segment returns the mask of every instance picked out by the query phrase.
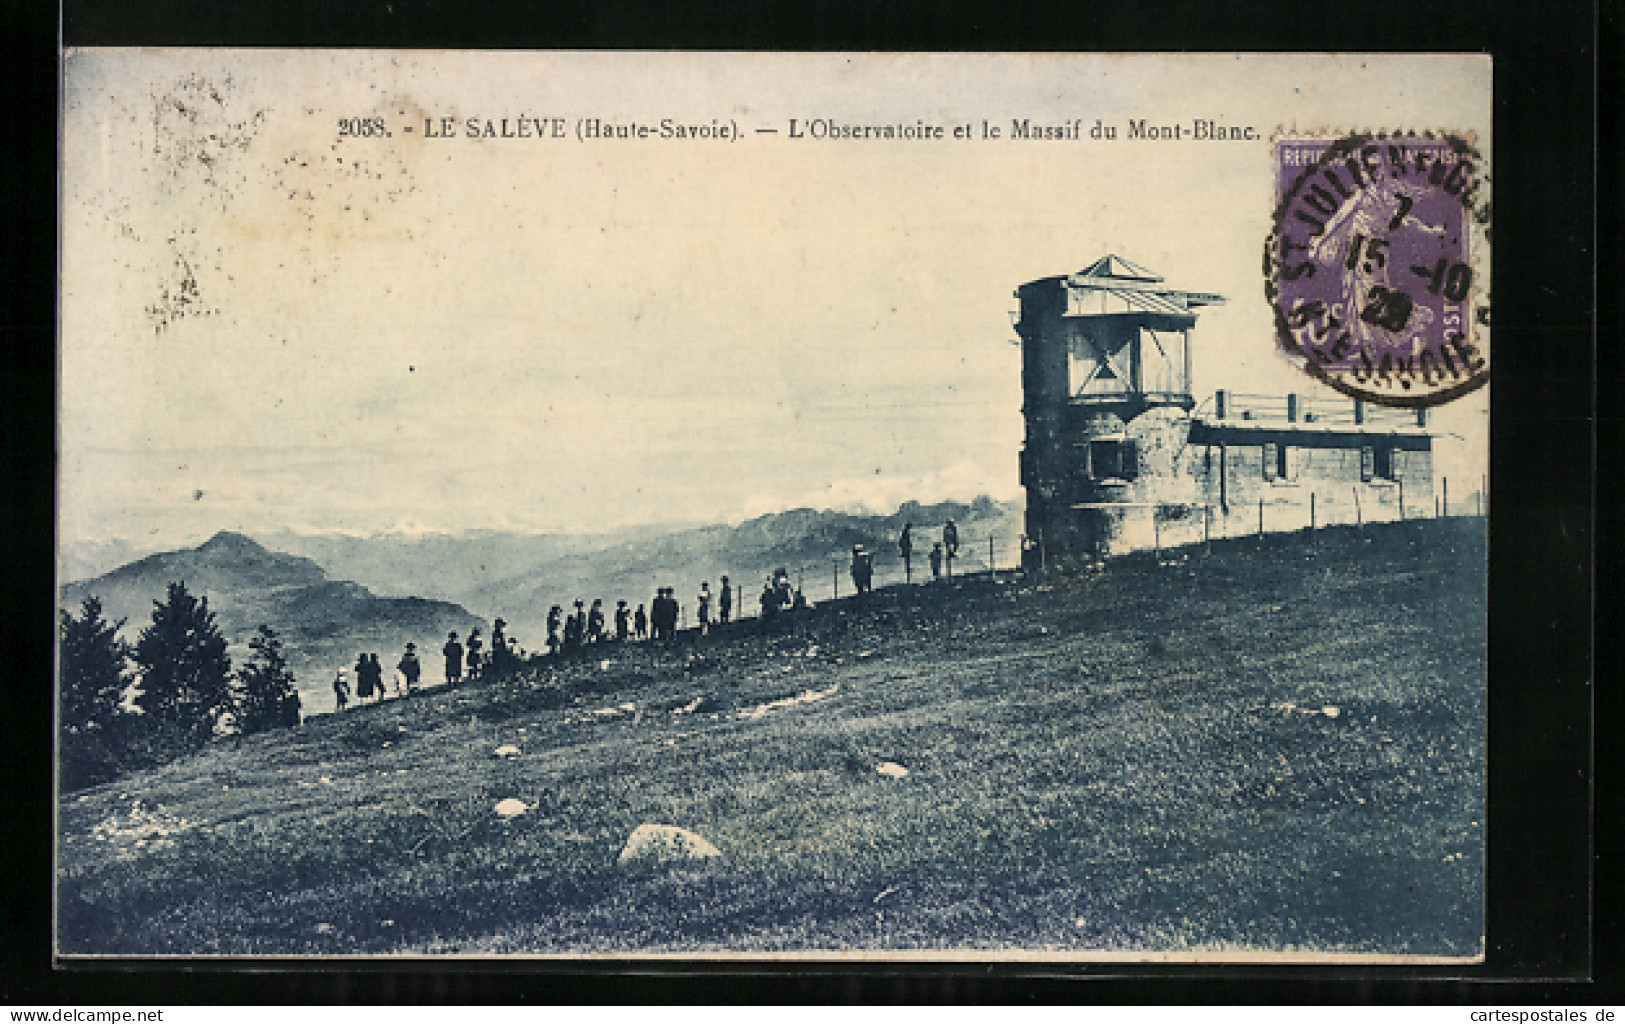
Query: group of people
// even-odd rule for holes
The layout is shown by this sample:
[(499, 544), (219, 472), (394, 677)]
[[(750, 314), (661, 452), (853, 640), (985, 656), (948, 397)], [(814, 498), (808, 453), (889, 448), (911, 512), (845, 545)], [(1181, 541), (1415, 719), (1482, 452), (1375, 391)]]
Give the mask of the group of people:
[[(959, 551), (960, 541), (957, 527), (952, 518), (948, 518), (943, 528), (941, 541), (934, 543), (928, 555), (933, 581), (942, 578), (945, 562), (948, 576), (952, 576), (952, 564)], [(911, 580), (913, 550), (912, 523), (907, 521), (899, 537), (898, 546), (905, 568), (905, 577)], [(860, 593), (868, 589), (868, 573), (872, 571), (872, 555), (865, 567), (865, 583), (858, 587)], [(853, 578), (857, 585), (859, 569), (857, 554), (861, 547), (854, 549)]]
[[(388, 695), (379, 656), (375, 653), (361, 653), (358, 657), (354, 670), (356, 679), (355, 693), (359, 701), (371, 699), (379, 703)], [(396, 684), (397, 696), (412, 693), (421, 675), (421, 667), (415, 652), (415, 644), (408, 642), (403, 657), (397, 665)], [(337, 709), (342, 711), (348, 706), (351, 693), (349, 680), (345, 669), (340, 668), (332, 684)]]
[[(647, 610), (641, 603), (633, 611), (624, 599), (616, 601), (611, 634), (602, 599), (594, 599), (589, 606), (578, 598), (568, 616), (560, 605), (550, 607), (546, 620), (548, 654), (554, 655), (605, 642), (654, 639), (663, 642), (676, 636), (683, 613), (674, 587), (659, 587)], [(493, 622), (489, 650), (477, 625), (460, 641), (458, 632), (450, 632), (442, 650), (447, 685), (455, 685), (490, 674), (503, 675), (527, 660), (515, 637), (506, 634), (507, 623), (499, 617)], [(702, 582), (696, 597), (696, 623), (702, 634), (732, 621), (737, 590), (725, 574), (714, 593), (707, 581)], [(759, 600), (762, 620), (770, 620), (780, 613), (809, 607), (800, 587), (792, 585), (788, 571), (780, 566), (766, 579)], [(378, 654), (360, 654), (354, 668), (358, 700), (382, 701), (387, 693)], [(942, 540), (933, 544), (928, 556), (933, 579), (941, 578), (945, 562), (949, 577), (960, 545), (957, 527), (951, 518), (943, 526)], [(422, 674), (415, 644), (409, 642), (396, 668), (396, 696), (412, 694)], [(869, 593), (873, 588), (874, 554), (860, 544), (852, 549), (851, 576), (858, 595)], [(906, 523), (897, 541), (908, 578), (912, 579), (913, 523)], [(346, 670), (340, 669), (333, 683), (337, 707), (342, 711), (350, 702), (351, 690)]]

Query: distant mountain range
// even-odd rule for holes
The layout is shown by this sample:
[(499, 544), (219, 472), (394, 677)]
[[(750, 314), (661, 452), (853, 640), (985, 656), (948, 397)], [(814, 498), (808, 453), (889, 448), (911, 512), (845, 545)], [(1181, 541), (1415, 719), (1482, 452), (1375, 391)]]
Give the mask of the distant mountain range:
[(438, 676), (437, 641), (452, 629), (463, 633), (484, 622), (456, 603), (412, 597), (380, 597), (358, 583), (333, 578), (312, 559), (270, 550), (242, 534), (223, 531), (198, 547), (146, 556), (103, 575), (63, 586), (60, 593), (60, 605), (76, 612), (86, 595), (98, 596), (109, 620), (126, 619), (125, 638), (132, 640), (150, 620), (154, 602), (163, 597), (170, 582), (184, 582), (192, 593), (207, 597), (236, 664), (248, 655), (247, 641), (262, 623), (272, 626), (284, 640), (289, 661), (310, 706), (325, 708), (332, 695), (324, 694), (337, 667), (352, 664), (359, 651), (377, 652), (386, 666), (392, 666), (408, 640), (426, 649), (423, 659), (427, 675)]
[(752, 607), (766, 574), (781, 566), (802, 577), (808, 598), (821, 601), (832, 594), (837, 564), (843, 594), (850, 589), (845, 563), (855, 543), (877, 553), (877, 585), (904, 577), (896, 542), (905, 521), (914, 523), (916, 574), (929, 572), (925, 557), (947, 518), (955, 518), (962, 540), (961, 568), (978, 569), (986, 565), (988, 535), (993, 535), (999, 565), (1016, 563), (1021, 506), (981, 497), (970, 502), (906, 503), (888, 516), (802, 508), (764, 515), (735, 525), (719, 524), (673, 530), (629, 530), (610, 535), (529, 535), (491, 531), (419, 537), (395, 534), (366, 537), (286, 534), (260, 535), (268, 546), (314, 558), (336, 574), (360, 581), (379, 593), (420, 594), (458, 603), (487, 618), (504, 617), (524, 647), (539, 648), (545, 636), (545, 611), (556, 602), (568, 611), (574, 599), (604, 598), (607, 610), (623, 597), (633, 606), (650, 601), (657, 586), (674, 586), (691, 622), (694, 598), (703, 580), (715, 590), (724, 573)]
[(1017, 562), (1021, 506), (981, 497), (971, 502), (905, 503), (889, 516), (797, 508), (740, 522), (669, 530), (654, 528), (595, 535), (540, 535), (487, 531), (450, 535), (351, 535), (263, 534), (257, 540), (225, 531), (196, 548), (153, 554), (93, 578), (62, 586), (61, 604), (76, 609), (84, 594), (99, 595), (110, 618), (128, 618), (126, 633), (132, 639), (171, 580), (184, 580), (194, 592), (207, 596), (237, 659), (247, 655), (246, 642), (260, 622), (271, 624), (285, 638), (294, 672), (321, 710), (331, 706), (331, 675), (365, 649), (392, 666), (406, 640), (415, 641), (423, 653), (426, 679), (440, 678), (439, 645), (449, 630), (461, 633), (501, 616), (524, 648), (542, 649), (548, 607), (602, 598), (609, 613), (618, 599), (647, 604), (657, 586), (674, 586), (689, 623), (702, 580), (715, 592), (724, 573), (737, 589), (736, 607), (753, 614), (763, 581), (777, 566), (786, 568), (814, 603), (851, 590), (848, 561), (856, 543), (874, 551), (877, 586), (904, 578), (896, 541), (904, 523), (914, 523), (916, 580), (930, 574), (926, 556), (948, 518), (956, 520), (962, 543), (958, 571), (979, 571), (987, 565), (989, 536), (999, 566)]

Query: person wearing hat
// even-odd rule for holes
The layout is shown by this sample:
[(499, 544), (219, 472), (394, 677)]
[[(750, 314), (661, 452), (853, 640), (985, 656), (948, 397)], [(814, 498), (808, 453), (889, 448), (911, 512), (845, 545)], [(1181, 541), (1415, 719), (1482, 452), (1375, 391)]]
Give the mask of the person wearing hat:
[(905, 582), (911, 582), (911, 561), (913, 548), (912, 535), (912, 522), (906, 522), (898, 540), (899, 549), (905, 568)]
[(697, 615), (699, 627), (702, 635), (708, 633), (710, 625), (711, 602), (712, 596), (709, 587), (708, 581), (703, 581), (697, 598)]
[(942, 544), (946, 558), (948, 576), (952, 578), (952, 562), (957, 556), (960, 545), (958, 530), (952, 518), (948, 518), (943, 528), (942, 537)]
[(546, 628), (547, 632), (546, 643), (550, 654), (554, 655), (558, 653), (561, 641), (559, 633), (563, 617), (562, 608), (556, 604), (549, 608), (546, 620)]
[(587, 643), (597, 643), (602, 639), (605, 625), (605, 617), (602, 605), (602, 599), (594, 598), (587, 621), (586, 634)]
[(637, 606), (634, 616), (634, 626), (636, 638), (640, 641), (646, 640), (648, 636), (648, 617), (643, 603)]
[(415, 643), (409, 642), (405, 646), (405, 651), (397, 667), (404, 681), (406, 693), (410, 694), (417, 683), (421, 673), (421, 667), (415, 649)]
[(718, 625), (725, 625), (729, 623), (731, 616), (733, 600), (733, 594), (728, 575), (722, 575), (720, 579), (720, 588), (718, 594)]
[(448, 640), (442, 649), (445, 660), (445, 677), (448, 685), (455, 685), (461, 680), (464, 649), (458, 638), (457, 632), (453, 631), (448, 634)]
[(491, 641), (491, 648), (487, 661), (491, 669), (499, 675), (503, 674), (508, 670), (510, 653), (507, 637), (505, 633), (506, 623), (503, 618), (499, 617), (494, 620)]
[(935, 542), (929, 554), (929, 562), (931, 569), (933, 580), (940, 579), (943, 560), (943, 552), (941, 542)]
[(619, 599), (615, 612), (615, 630), (616, 640), (624, 642), (629, 638), (630, 629), (629, 627), (630, 613), (626, 599)]
[(350, 690), (345, 669), (340, 668), (333, 682), (332, 687), (335, 694), (337, 711), (343, 711), (348, 703)]
[(861, 595), (871, 591), (873, 566), (872, 555), (866, 551), (862, 544), (855, 544), (852, 551), (851, 574), (857, 594)]

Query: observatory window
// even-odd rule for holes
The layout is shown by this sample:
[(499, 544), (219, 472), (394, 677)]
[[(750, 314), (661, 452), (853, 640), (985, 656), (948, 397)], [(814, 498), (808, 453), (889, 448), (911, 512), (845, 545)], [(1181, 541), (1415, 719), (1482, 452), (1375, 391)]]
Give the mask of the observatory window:
[(1263, 447), (1262, 458), (1264, 480), (1275, 480), (1279, 472), (1279, 461), (1282, 449), (1277, 443), (1265, 443)]
[(1283, 444), (1276, 447), (1276, 474), (1279, 479), (1291, 479), (1291, 447)]
[(1138, 474), (1137, 452), (1131, 439), (1094, 440), (1090, 446), (1090, 470), (1093, 477), (1099, 479), (1113, 478), (1134, 479)]
[(1371, 480), (1375, 472), (1375, 456), (1373, 447), (1366, 446), (1360, 449), (1360, 475), (1362, 482)]
[(1373, 473), (1378, 478), (1392, 480), (1397, 478), (1395, 454), (1393, 448), (1379, 448), (1374, 451), (1373, 466)]

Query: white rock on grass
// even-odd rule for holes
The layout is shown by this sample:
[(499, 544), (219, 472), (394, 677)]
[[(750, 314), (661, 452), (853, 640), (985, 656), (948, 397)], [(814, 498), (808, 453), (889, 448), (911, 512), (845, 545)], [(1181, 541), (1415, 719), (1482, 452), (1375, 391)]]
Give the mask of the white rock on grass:
[(902, 778), (908, 776), (908, 769), (894, 762), (888, 761), (880, 764), (876, 769), (878, 773), (891, 778)]
[(521, 751), (517, 746), (510, 744), (505, 744), (494, 749), (493, 755), (497, 757), (504, 758), (516, 757), (520, 755)]
[(721, 851), (707, 840), (695, 833), (677, 826), (647, 823), (642, 823), (633, 831), (619, 855), (618, 862), (622, 865), (700, 861), (721, 857)]
[(496, 804), (494, 809), (496, 814), (504, 818), (512, 818), (525, 813), (529, 808), (524, 802), (514, 798), (506, 798)]
[(1322, 714), (1329, 718), (1334, 719), (1338, 718), (1341, 713), (1339, 707), (1328, 705), (1322, 708)]

